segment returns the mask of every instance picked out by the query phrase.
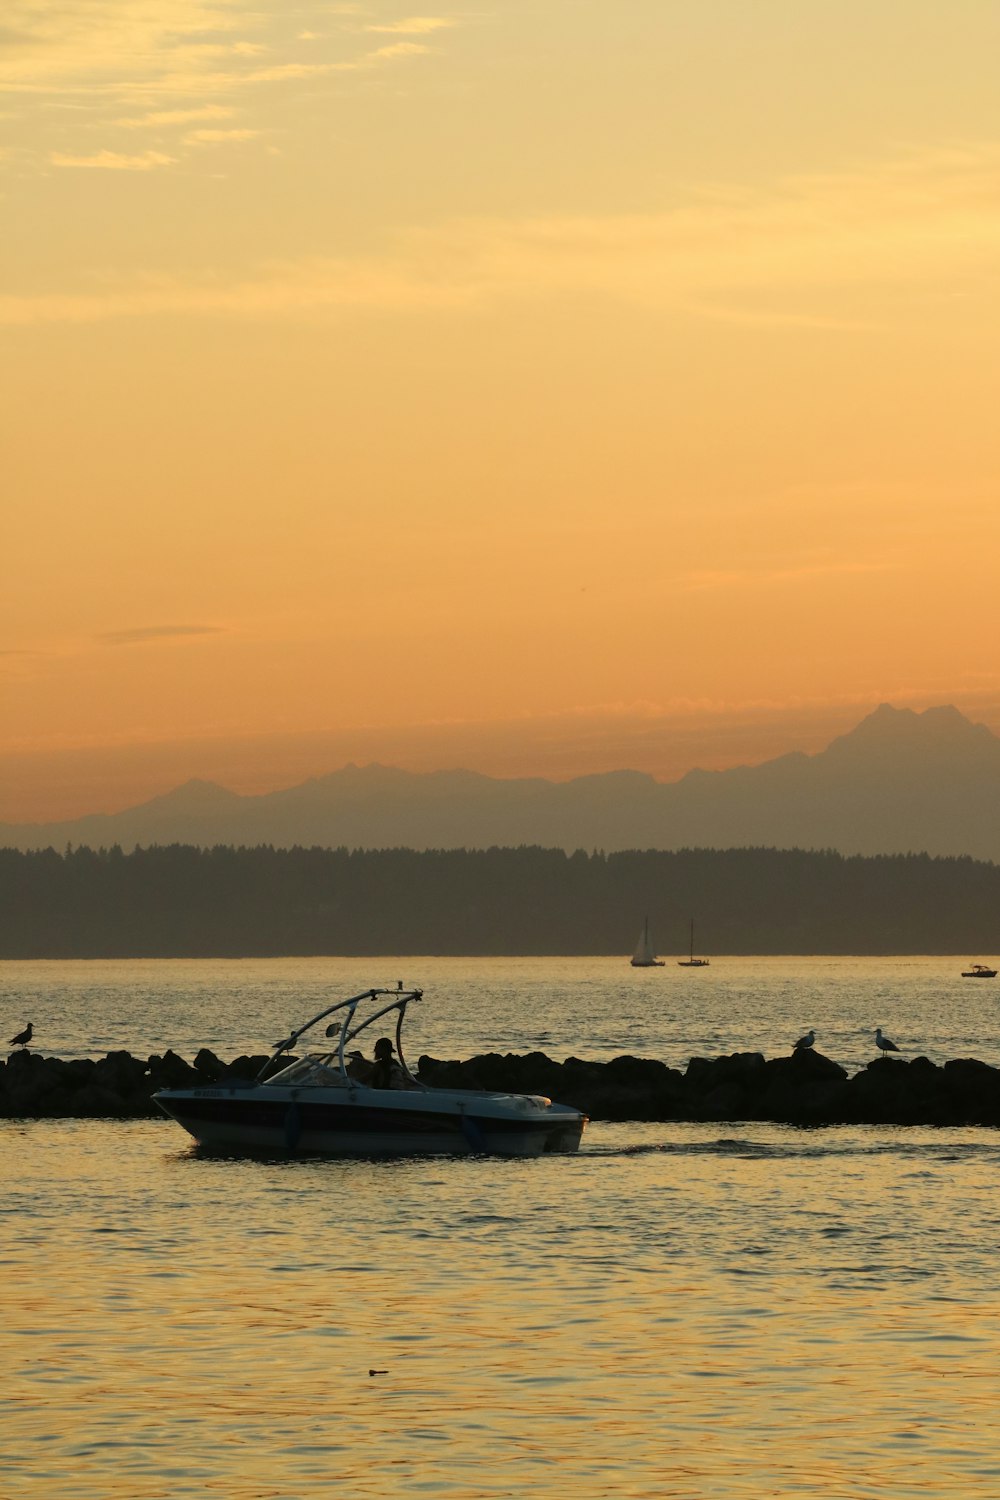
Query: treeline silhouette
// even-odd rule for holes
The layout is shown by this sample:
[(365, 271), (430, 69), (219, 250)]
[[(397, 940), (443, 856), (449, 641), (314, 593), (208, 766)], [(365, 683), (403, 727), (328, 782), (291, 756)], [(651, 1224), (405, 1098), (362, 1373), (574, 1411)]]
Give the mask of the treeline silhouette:
[(707, 954), (804, 954), (952, 953), (974, 958), (1000, 949), (1000, 865), (926, 855), (847, 857), (828, 851), (749, 849), (573, 853), (537, 847), (437, 851), (200, 847), (174, 845), (135, 849), (0, 850), (0, 957), (13, 958), (445, 954), (449, 955), (629, 954), (647, 912), (659, 952), (675, 957), (687, 950), (689, 918), (697, 918), (697, 943)]

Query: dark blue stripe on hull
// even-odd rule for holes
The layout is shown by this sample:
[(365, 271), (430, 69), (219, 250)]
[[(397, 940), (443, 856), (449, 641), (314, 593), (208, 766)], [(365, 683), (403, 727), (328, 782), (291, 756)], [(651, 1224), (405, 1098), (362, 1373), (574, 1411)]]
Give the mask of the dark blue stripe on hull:
[(452, 1135), (456, 1140), (469, 1141), (468, 1126), (480, 1140), (485, 1134), (492, 1138), (533, 1134), (544, 1136), (563, 1131), (573, 1121), (558, 1117), (538, 1120), (502, 1119), (480, 1115), (369, 1108), (362, 1105), (339, 1105), (327, 1102), (252, 1099), (236, 1097), (164, 1098), (161, 1107), (189, 1129), (200, 1124), (221, 1124), (289, 1133), (292, 1113), (290, 1149), (302, 1137), (315, 1133), (361, 1135)]

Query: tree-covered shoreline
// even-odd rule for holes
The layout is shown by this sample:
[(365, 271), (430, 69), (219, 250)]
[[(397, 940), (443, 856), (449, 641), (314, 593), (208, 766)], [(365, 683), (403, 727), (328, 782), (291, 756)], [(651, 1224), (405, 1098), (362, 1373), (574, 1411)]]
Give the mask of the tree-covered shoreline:
[(135, 849), (0, 850), (0, 957), (9, 959), (146, 957), (375, 956), (419, 953), (462, 956), (627, 955), (647, 911), (660, 952), (670, 956), (686, 949), (689, 918), (698, 919), (699, 944), (710, 954), (993, 954), (1000, 945), (1000, 866), (964, 858), (936, 858), (921, 854), (850, 858), (830, 851), (755, 849), (566, 853), (544, 848), (421, 851), (169, 845)]

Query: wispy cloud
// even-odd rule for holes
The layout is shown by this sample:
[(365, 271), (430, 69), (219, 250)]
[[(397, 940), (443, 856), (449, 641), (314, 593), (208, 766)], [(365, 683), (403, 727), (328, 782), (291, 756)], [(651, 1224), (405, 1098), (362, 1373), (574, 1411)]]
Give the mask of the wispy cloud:
[(215, 78), (216, 85), (235, 87), (245, 85), (287, 81), (343, 73), (364, 72), (377, 67), (382, 63), (394, 59), (425, 54), (432, 50), (418, 43), (399, 42), (370, 50), (353, 59), (321, 62), (293, 62), (277, 63), (261, 68), (256, 68), (239, 75), (222, 75)]
[(124, 645), (143, 644), (166, 639), (187, 638), (224, 633), (223, 628), (219, 626), (191, 624), (168, 624), (119, 630), (103, 633), (97, 639), (103, 645), (119, 646)]
[(127, 155), (105, 149), (88, 156), (74, 156), (56, 152), (51, 153), (49, 159), (52, 165), (62, 168), (73, 168), (130, 171), (148, 171), (172, 165), (177, 158), (161, 152), (151, 150), (137, 155)]
[(183, 109), (150, 111), (141, 116), (121, 118), (112, 122), (118, 127), (132, 129), (161, 128), (166, 126), (183, 125), (203, 120), (215, 120), (232, 118), (236, 112), (233, 108), (214, 104)]
[[(0, 94), (17, 106), (20, 143), (0, 155), (3, 173), (78, 171), (141, 173), (192, 167), (205, 171), (203, 147), (251, 141), (270, 134), (274, 120), (268, 113), (270, 96), (300, 86), (410, 66), (429, 50), (419, 39), (435, 19), (430, 16), (387, 26), (383, 36), (366, 32), (363, 7), (325, 7), (320, 0), (290, 8), (278, 0), (250, 7), (245, 0), (140, 0), (125, 6), (118, 0), (62, 0), (55, 8), (46, 0), (5, 0), (0, 37)], [(308, 19), (351, 14), (356, 20), (331, 23), (328, 34), (303, 25)], [(147, 132), (155, 150), (136, 151), (136, 132)], [(276, 148), (262, 145), (261, 154), (275, 154)], [(294, 131), (295, 114), (282, 126)]]
[(448, 283), (421, 282), (397, 267), (365, 263), (319, 261), (272, 267), (257, 276), (239, 281), (212, 272), (197, 280), (151, 274), (133, 280), (119, 290), (18, 297), (0, 293), (0, 325), (97, 322), (110, 318), (176, 315), (267, 317), (300, 313), (361, 311), (366, 309), (410, 311), (469, 306), (475, 302), (474, 294)]
[(363, 63), (372, 64), (381, 59), (410, 56), (415, 56), (428, 53), (431, 49), (419, 43), (400, 42), (381, 47), (369, 53), (362, 59)]
[(412, 17), (391, 23), (369, 24), (364, 29), (370, 32), (415, 35), (427, 34), (452, 27), (457, 23), (453, 19), (441, 17)]
[[(38, 97), (48, 104), (62, 99), (98, 110), (108, 99), (150, 101), (185, 96), (193, 109), (203, 94), (310, 76), (311, 71), (334, 74), (379, 66), (386, 59), (416, 54), (379, 49), (357, 52), (360, 27), (338, 28), (329, 36), (302, 26), (302, 14), (274, 2), (253, 9), (230, 0), (167, 0), (123, 6), (120, 0), (69, 0), (53, 9), (36, 0), (6, 0), (7, 46), (0, 34), (0, 91)], [(424, 35), (448, 24), (444, 18), (418, 17), (373, 28), (397, 36)], [(147, 124), (170, 125), (167, 109), (121, 120), (125, 129)], [(359, 14), (354, 7), (333, 8), (327, 14)], [(266, 54), (271, 60), (267, 68), (259, 65)]]
[(260, 136), (261, 132), (251, 128), (237, 128), (227, 129), (205, 128), (189, 132), (184, 137), (184, 142), (199, 144), (212, 144), (228, 142), (241, 142), (253, 140)]
[[(1000, 143), (992, 142), (875, 164), (857, 172), (781, 181), (760, 192), (718, 190), (652, 213), (448, 221), (434, 228), (405, 231), (370, 256), (313, 258), (249, 269), (239, 277), (212, 272), (186, 279), (148, 275), (103, 292), (0, 297), (0, 322), (77, 321), (173, 313), (267, 316), (301, 311), (483, 307), (505, 300), (587, 296), (624, 301), (666, 314), (849, 331), (908, 316), (906, 297), (933, 298), (958, 284), (972, 286), (981, 315), (996, 311), (995, 270), (1000, 252)], [(164, 152), (130, 156), (102, 151), (91, 157), (54, 156), (55, 165), (143, 170), (170, 163)]]
[(4, 0), (7, 24), (21, 33), (23, 44), (0, 54), (0, 85), (10, 90), (38, 94), (104, 92), (127, 80), (148, 79), (164, 67), (166, 60), (179, 55), (202, 40), (213, 46), (217, 37), (232, 35), (241, 22), (224, 0), (160, 0), (155, 4), (123, 6), (119, 0), (68, 0), (60, 6), (49, 6), (36, 0)]

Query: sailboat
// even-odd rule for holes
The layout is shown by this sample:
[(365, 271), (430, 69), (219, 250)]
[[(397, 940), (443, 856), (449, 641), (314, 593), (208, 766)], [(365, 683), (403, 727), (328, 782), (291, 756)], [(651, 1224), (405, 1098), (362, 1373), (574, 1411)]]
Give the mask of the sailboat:
[(630, 961), (632, 967), (658, 967), (664, 965), (664, 961), (657, 958), (649, 936), (649, 920), (647, 915), (644, 919), (643, 925), (635, 951)]
[(709, 960), (704, 958), (696, 958), (694, 955), (694, 923), (692, 918), (690, 925), (690, 951), (688, 959), (678, 961), (679, 966), (690, 967), (705, 967), (709, 966)]

